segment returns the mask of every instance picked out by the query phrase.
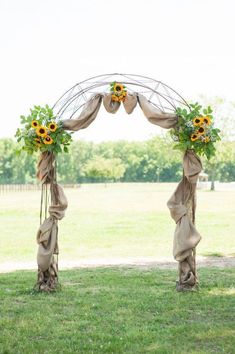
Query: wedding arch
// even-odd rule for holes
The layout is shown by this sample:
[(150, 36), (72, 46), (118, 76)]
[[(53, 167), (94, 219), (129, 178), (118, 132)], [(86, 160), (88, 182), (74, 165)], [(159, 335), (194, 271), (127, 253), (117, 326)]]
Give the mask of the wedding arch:
[[(18, 131), (18, 137), (25, 140), (25, 149), (31, 152), (38, 150), (41, 152), (37, 168), (37, 176), (41, 183), (42, 187), (40, 226), (37, 233), (38, 251), (37, 257), (38, 273), (37, 288), (42, 291), (51, 291), (56, 288), (58, 281), (58, 231), (58, 221), (63, 218), (68, 204), (62, 186), (57, 183), (56, 172), (56, 153), (60, 151), (59, 147), (52, 148), (53, 139), (60, 139), (61, 144), (65, 143), (68, 132), (87, 128), (96, 118), (102, 104), (107, 112), (115, 114), (122, 103), (127, 114), (131, 114), (138, 105), (147, 119), (151, 123), (166, 129), (174, 129), (181, 145), (186, 146), (183, 156), (183, 176), (172, 196), (167, 203), (171, 216), (176, 224), (173, 245), (173, 255), (179, 266), (179, 278), (177, 282), (177, 290), (194, 289), (198, 284), (198, 280), (196, 268), (196, 249), (201, 237), (195, 226), (196, 194), (196, 187), (199, 174), (203, 168), (197, 151), (202, 151), (202, 145), (211, 152), (213, 148), (213, 139), (216, 140), (216, 129), (208, 128), (212, 122), (211, 109), (202, 111), (207, 115), (198, 114), (201, 107), (197, 104), (191, 105), (173, 89), (160, 81), (140, 75), (124, 74), (115, 73), (96, 76), (78, 83), (63, 94), (51, 109), (40, 110), (40, 106), (35, 106), (35, 111), (31, 111), (31, 119), (23, 117), (22, 121), (28, 124), (29, 129), (36, 128), (36, 134), (31, 147), (28, 136), (24, 137), (22, 132)], [(53, 119), (53, 123), (50, 119), (49, 129), (47, 134), (45, 126), (40, 125), (47, 113)], [(59, 135), (53, 135), (57, 126), (61, 127), (61, 139)], [(190, 132), (189, 138), (184, 138), (184, 134), (188, 133), (187, 128)], [(50, 203), (48, 203), (48, 196), (50, 192)], [(210, 135), (205, 134), (207, 128)], [(43, 220), (42, 210), (45, 211)]]

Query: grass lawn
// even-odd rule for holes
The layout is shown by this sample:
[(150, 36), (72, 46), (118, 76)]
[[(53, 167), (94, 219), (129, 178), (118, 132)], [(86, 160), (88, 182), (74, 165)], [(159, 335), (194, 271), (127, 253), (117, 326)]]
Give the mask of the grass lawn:
[(139, 354), (154, 353), (234, 353), (235, 343), (235, 328), (234, 324), (235, 302), (235, 274), (234, 269), (203, 268), (199, 270), (201, 285), (199, 292), (189, 293), (176, 293), (175, 288), (175, 272), (170, 270), (130, 267), (93, 268), (59, 272), (62, 285), (62, 290), (52, 294), (32, 293), (32, 285), (35, 281), (35, 273), (31, 271), (18, 272), (7, 274), (0, 274), (0, 353), (11, 354), (89, 353)]
[[(66, 216), (59, 224), (59, 234), (60, 260), (88, 260), (121, 259), (136, 260), (141, 259), (156, 260), (160, 257), (171, 257), (173, 237), (175, 225), (169, 214), (166, 204), (177, 184), (139, 183), (133, 184), (110, 184), (106, 187), (102, 185), (83, 185), (78, 189), (65, 189), (69, 204)], [(35, 262), (37, 247), (35, 239), (39, 221), (40, 191), (8, 193), (1, 195), (0, 214), (0, 263), (9, 262)], [(235, 191), (198, 191), (197, 226), (203, 238), (197, 249), (197, 254), (206, 256), (215, 255), (235, 255), (235, 245), (234, 241), (235, 229), (234, 215)]]

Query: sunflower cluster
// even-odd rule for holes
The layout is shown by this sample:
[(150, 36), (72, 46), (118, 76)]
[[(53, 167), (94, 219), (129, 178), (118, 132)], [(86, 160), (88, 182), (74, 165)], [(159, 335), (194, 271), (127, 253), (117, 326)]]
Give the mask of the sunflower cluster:
[(25, 127), (22, 129), (18, 129), (16, 133), (17, 141), (22, 143), (20, 150), (24, 150), (28, 152), (28, 153), (32, 153), (38, 150), (42, 152), (48, 151), (56, 153), (64, 151), (67, 152), (68, 150), (68, 145), (72, 142), (71, 133), (66, 132), (63, 128), (61, 122), (56, 123), (52, 109), (46, 104), (45, 108), (40, 106), (34, 106), (34, 109), (31, 109), (31, 114), (26, 117), (21, 115), (21, 123)]
[(215, 145), (216, 141), (220, 140), (219, 134), (220, 130), (214, 127), (214, 119), (212, 113), (213, 112), (210, 106), (204, 109), (197, 103), (189, 105), (188, 109), (177, 108), (176, 113), (178, 117), (178, 122), (176, 126), (170, 133), (173, 139), (176, 143), (175, 148), (185, 152), (188, 149), (192, 149), (199, 155), (205, 155), (209, 160), (215, 153)]
[(195, 117), (193, 120), (193, 124), (195, 128), (195, 130), (191, 135), (191, 141), (201, 140), (204, 143), (209, 143), (209, 142), (211, 139), (210, 132), (211, 118), (208, 116), (198, 116), (200, 117)]
[(119, 102), (123, 102), (125, 99), (127, 95), (127, 91), (125, 86), (123, 84), (115, 82), (114, 82), (110, 84), (110, 90), (112, 94), (111, 97), (112, 101)]
[(38, 148), (42, 146), (42, 144), (48, 145), (53, 144), (53, 138), (50, 136), (51, 132), (55, 132), (56, 131), (58, 127), (56, 123), (53, 120), (47, 127), (45, 126), (41, 126), (37, 120), (33, 120), (31, 124), (31, 127), (34, 128), (37, 135), (34, 139)]

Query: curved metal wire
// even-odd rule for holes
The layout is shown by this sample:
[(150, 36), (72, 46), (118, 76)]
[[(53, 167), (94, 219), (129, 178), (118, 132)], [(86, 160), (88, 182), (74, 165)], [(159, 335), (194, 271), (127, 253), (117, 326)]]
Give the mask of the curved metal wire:
[[(175, 111), (177, 106), (182, 105), (189, 106), (185, 99), (175, 90), (162, 82), (146, 76), (135, 74), (124, 74), (114, 73), (112, 74), (104, 74), (91, 77), (76, 84), (66, 91), (56, 102), (53, 106), (53, 109), (59, 119), (64, 118), (72, 118), (85, 104), (95, 93), (104, 93), (109, 92), (110, 84), (115, 81), (120, 82), (127, 86), (127, 90), (130, 92), (139, 92), (140, 88), (144, 88), (145, 92), (151, 95), (146, 99), (162, 112)], [(101, 87), (105, 88), (105, 90), (101, 92), (96, 90)]]

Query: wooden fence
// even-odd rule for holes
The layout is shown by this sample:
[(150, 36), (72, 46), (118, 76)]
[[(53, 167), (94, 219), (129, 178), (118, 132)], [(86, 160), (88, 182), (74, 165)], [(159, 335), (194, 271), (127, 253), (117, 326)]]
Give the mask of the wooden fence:
[[(19, 192), (32, 191), (36, 191), (41, 190), (41, 185), (39, 184), (0, 184), (0, 194), (1, 194), (9, 192)], [(79, 184), (63, 184), (61, 185), (65, 188), (79, 188), (82, 186)]]

